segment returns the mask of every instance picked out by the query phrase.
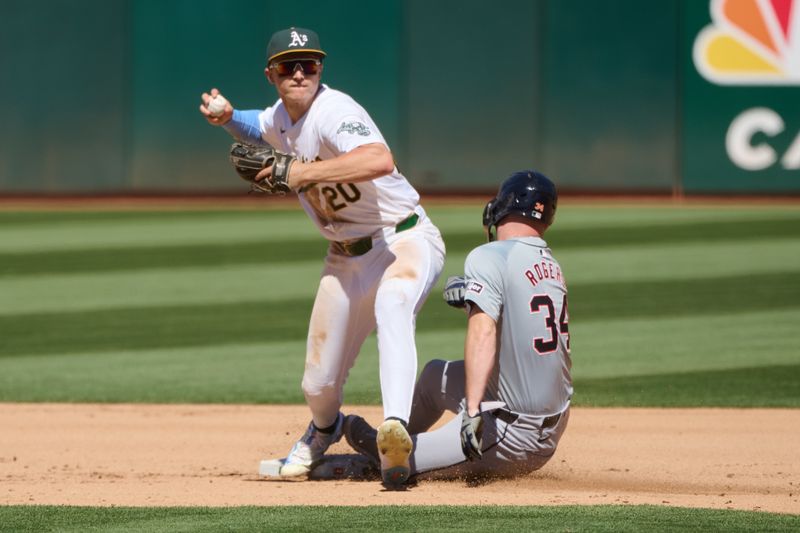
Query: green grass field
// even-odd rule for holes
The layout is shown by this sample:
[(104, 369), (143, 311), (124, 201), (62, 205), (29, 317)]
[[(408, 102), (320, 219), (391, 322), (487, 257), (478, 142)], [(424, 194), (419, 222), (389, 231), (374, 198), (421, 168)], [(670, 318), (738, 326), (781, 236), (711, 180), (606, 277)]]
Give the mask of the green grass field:
[[(307, 324), (326, 245), (300, 210), (236, 211), (0, 212), (0, 401), (303, 403), (300, 387)], [(800, 207), (572, 207), (565, 205), (547, 238), (565, 270), (569, 284), (576, 405), (709, 406), (800, 406), (800, 334)], [(418, 347), (421, 360), (461, 357), (465, 317), (444, 305), (437, 287), (418, 319)], [(460, 272), (468, 250), (482, 242), (478, 206), (431, 207), (431, 215), (441, 228), (449, 250), (443, 277)], [(372, 337), (365, 346), (346, 388), (346, 402), (379, 404), (376, 345)]]
[(76, 532), (112, 531), (119, 533), (160, 532), (213, 533), (221, 531), (272, 531), (305, 533), (338, 531), (359, 532), (382, 531), (405, 532), (512, 532), (516, 531), (579, 532), (587, 531), (615, 533), (653, 531), (692, 531), (759, 532), (796, 531), (800, 525), (800, 516), (734, 511), (720, 511), (647, 506), (479, 507), (424, 507), (378, 506), (362, 508), (344, 507), (276, 507), (196, 508), (136, 508), (30, 507), (0, 508), (0, 532)]
[[(326, 245), (301, 210), (246, 210), (0, 211), (0, 401), (270, 403), (303, 403), (300, 387), (307, 323)], [(800, 407), (800, 205), (657, 206), (572, 205), (565, 200), (547, 239), (565, 271), (569, 288), (576, 406), (691, 406)], [(24, 530), (7, 524), (28, 524), (30, 530), (63, 529), (68, 516), (80, 517), (81, 530), (172, 530), (204, 530), (193, 525), (204, 512), (215, 521), (229, 513), (239, 516), (237, 528), (247, 529), (248, 520), (269, 515), (278, 529), (292, 530), (292, 518), (278, 518), (262, 510), (86, 510), (71, 508), (0, 508), (0, 530)], [(442, 303), (440, 282), (418, 319), (420, 366), (431, 358), (461, 358), (465, 316)], [(468, 250), (482, 242), (479, 205), (433, 206), (427, 209), (443, 233), (449, 253), (442, 278), (461, 272)], [(642, 508), (640, 518), (657, 529), (682, 529), (686, 523), (701, 529), (748, 530), (748, 514)], [(379, 404), (375, 337), (367, 341), (346, 386), (346, 403)], [(573, 509), (574, 525), (552, 519), (555, 530), (635, 530), (614, 519), (615, 509)], [(773, 518), (758, 530), (797, 530), (797, 521)], [(549, 516), (550, 509), (522, 508), (505, 513), (512, 521), (516, 514)], [(448, 529), (455, 523), (446, 511), (425, 530)], [(378, 511), (365, 509), (349, 516), (373, 517)], [(588, 520), (593, 513), (603, 518), (593, 528)]]

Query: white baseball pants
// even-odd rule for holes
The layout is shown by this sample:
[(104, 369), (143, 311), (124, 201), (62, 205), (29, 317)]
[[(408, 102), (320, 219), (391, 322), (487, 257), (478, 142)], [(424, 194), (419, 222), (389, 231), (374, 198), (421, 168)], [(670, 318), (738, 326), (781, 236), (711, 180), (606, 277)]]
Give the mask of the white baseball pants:
[(415, 322), (417, 314), (441, 273), (444, 263), (445, 249), (440, 232), (419, 208), (420, 218), (415, 227), (397, 233), (394, 228), (387, 228), (378, 236), (373, 238), (373, 248), (364, 255), (351, 257), (328, 252), (312, 312), (307, 342), (306, 361), (302, 387), (316, 427), (327, 427), (334, 423), (343, 401), (343, 387), (363, 343), (368, 335), (377, 328), (381, 390), (385, 417), (395, 417), (405, 420), (409, 419), (417, 369), (417, 354), (415, 342)]

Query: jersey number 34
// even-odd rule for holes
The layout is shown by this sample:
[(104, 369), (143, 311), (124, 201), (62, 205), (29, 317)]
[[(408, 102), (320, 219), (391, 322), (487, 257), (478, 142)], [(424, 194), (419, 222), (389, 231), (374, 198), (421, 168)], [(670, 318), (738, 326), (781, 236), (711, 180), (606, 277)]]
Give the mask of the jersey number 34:
[(556, 313), (552, 298), (549, 295), (543, 294), (533, 296), (530, 303), (530, 307), (531, 313), (541, 313), (543, 310), (547, 312), (544, 316), (545, 325), (549, 332), (548, 338), (540, 337), (533, 338), (533, 348), (541, 356), (547, 355), (555, 351), (558, 347), (558, 339), (560, 334), (565, 335), (567, 348), (569, 350), (569, 322), (567, 306), (567, 296), (564, 294), (560, 315), (556, 323)]

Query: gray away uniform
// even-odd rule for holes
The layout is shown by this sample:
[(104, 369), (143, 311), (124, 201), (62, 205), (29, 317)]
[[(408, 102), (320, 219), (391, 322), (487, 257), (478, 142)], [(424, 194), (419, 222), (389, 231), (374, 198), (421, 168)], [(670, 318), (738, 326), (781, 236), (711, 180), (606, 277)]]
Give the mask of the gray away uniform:
[[(527, 473), (542, 467), (554, 453), (567, 424), (572, 393), (566, 285), (561, 269), (544, 240), (532, 236), (487, 243), (473, 250), (466, 260), (465, 271), (467, 280), (466, 301), (477, 306), (495, 320), (500, 333), (497, 359), (481, 407), (483, 414), (483, 458), (477, 461), (466, 461), (460, 446), (460, 429), (465, 392), (464, 361), (431, 361), (424, 369), (417, 384), (408, 429), (416, 443), (411, 458), (412, 474), (428, 473), (424, 477), (447, 477), (477, 475), (513, 476)], [(444, 426), (434, 431), (426, 432), (446, 410), (459, 414)]]

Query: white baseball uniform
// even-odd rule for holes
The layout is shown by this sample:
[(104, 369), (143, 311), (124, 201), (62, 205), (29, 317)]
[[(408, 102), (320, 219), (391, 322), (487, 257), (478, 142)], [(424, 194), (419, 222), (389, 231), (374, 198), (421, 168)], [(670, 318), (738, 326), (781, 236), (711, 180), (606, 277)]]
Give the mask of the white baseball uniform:
[[(380, 362), (380, 380), (385, 417), (409, 418), (417, 368), (417, 354), (415, 344), (415, 317), (442, 271), (445, 248), (439, 232), (420, 205), (418, 194), (396, 167), (391, 174), (360, 183), (321, 183), (303, 187), (298, 193), (301, 204), (322, 235), (331, 242), (313, 308), (307, 342), (306, 363), (302, 386), (315, 426), (324, 428), (334, 423), (343, 401), (343, 386), (365, 339), (376, 327)], [(386, 142), (367, 112), (348, 95), (322, 84), (308, 112), (294, 125), (280, 99), (258, 116), (262, 140), (306, 163), (334, 158), (366, 144)]]

